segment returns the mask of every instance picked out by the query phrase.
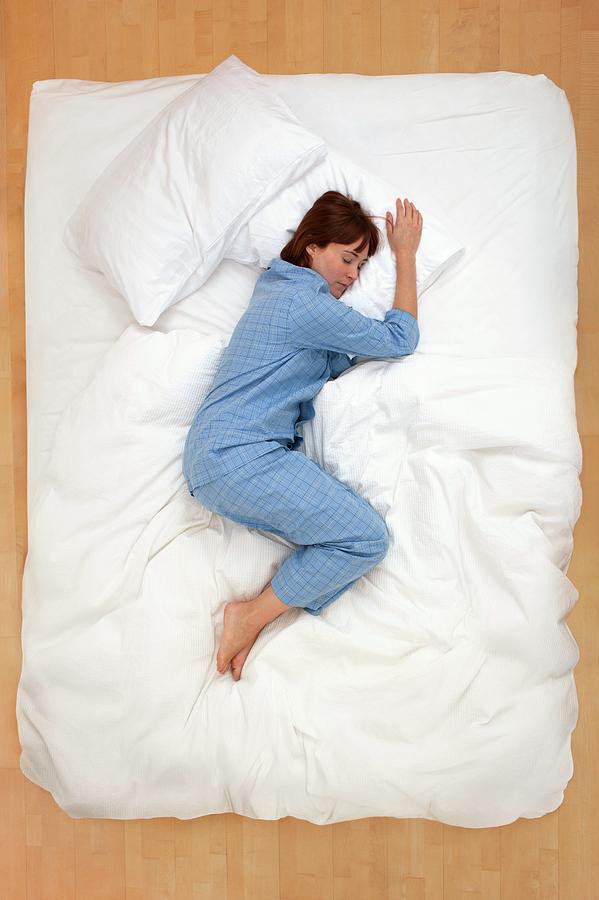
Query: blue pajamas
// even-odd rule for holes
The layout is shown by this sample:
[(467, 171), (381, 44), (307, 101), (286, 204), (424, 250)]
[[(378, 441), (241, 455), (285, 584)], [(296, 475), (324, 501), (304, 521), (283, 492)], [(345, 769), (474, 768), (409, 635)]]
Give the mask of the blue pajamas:
[(299, 431), (314, 415), (313, 400), (330, 377), (340, 377), (352, 364), (348, 355), (370, 358), (399, 358), (413, 353), (420, 337), (417, 318), (403, 309), (388, 309), (383, 321), (365, 316), (331, 294), (326, 279), (316, 271), (275, 257), (257, 280), (248, 309), (240, 319), (221, 358), (213, 384), (197, 412), (186, 437), (182, 467), (191, 494), (207, 508), (244, 525), (278, 535), (297, 545), (272, 580), (272, 589), (282, 602), (316, 615), (381, 561), (389, 549), (389, 536), (385, 522), (365, 499), (329, 474), (298, 450), (304, 440)]
[(385, 522), (367, 501), (300, 452), (280, 447), (206, 483), (190, 488), (192, 495), (207, 508), (236, 522), (281, 536), (300, 546), (285, 560), (271, 582), (273, 591), (284, 604), (303, 608), (316, 616), (385, 557), (389, 547), (389, 535)]
[(329, 378), (339, 377), (352, 366), (349, 354), (369, 358), (398, 358), (413, 353), (419, 339), (419, 329), (416, 317), (404, 310), (393, 308), (387, 311), (383, 321), (365, 316), (332, 295), (325, 279), (315, 271), (275, 258), (268, 269), (258, 277), (248, 308), (237, 324), (223, 353), (212, 385), (194, 417), (185, 442), (183, 468), (191, 487), (209, 482), (268, 452), (270, 443), (279, 442), (297, 451), (303, 442), (302, 426), (314, 417), (313, 401)]

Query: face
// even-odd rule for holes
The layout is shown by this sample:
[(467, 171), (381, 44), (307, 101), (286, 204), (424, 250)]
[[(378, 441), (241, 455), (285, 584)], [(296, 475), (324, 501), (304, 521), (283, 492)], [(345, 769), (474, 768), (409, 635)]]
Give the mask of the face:
[(352, 244), (348, 245), (331, 242), (322, 249), (315, 244), (308, 245), (306, 249), (311, 259), (311, 268), (320, 274), (328, 283), (330, 292), (334, 297), (339, 298), (347, 291), (358, 278), (360, 272), (368, 258), (368, 245), (359, 253), (356, 248), (364, 239), (360, 239)]

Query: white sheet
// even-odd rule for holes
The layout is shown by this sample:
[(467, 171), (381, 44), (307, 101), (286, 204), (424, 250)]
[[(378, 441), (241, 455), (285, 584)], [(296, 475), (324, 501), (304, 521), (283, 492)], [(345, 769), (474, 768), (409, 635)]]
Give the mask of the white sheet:
[[(22, 771), (74, 817), (191, 817), (229, 810), (268, 820), (290, 815), (321, 824), (371, 816), (423, 817), (466, 827), (487, 827), (543, 815), (559, 806), (572, 771), (570, 738), (578, 713), (573, 671), (579, 652), (564, 619), (579, 595), (566, 576), (580, 504), (581, 449), (575, 421), (577, 218), (574, 128), (565, 95), (548, 78), (499, 73), (377, 77), (350, 75), (267, 76), (304, 125), (418, 202), (424, 195), (433, 214), (459, 221), (466, 257), (423, 295), (419, 305), (420, 342), (415, 355), (399, 361), (370, 361), (325, 386), (315, 401), (316, 417), (304, 430), (306, 453), (364, 495), (386, 518), (394, 541), (386, 560), (317, 618), (293, 610), (266, 627), (257, 640), (238, 683), (214, 673), (224, 602), (260, 591), (292, 547), (204, 511), (176, 480), (177, 433), (166, 430), (162, 447), (147, 440), (159, 417), (147, 377), (158, 391), (167, 340), (229, 335), (248, 302), (258, 273), (226, 260), (203, 288), (158, 319), (153, 347), (122, 386), (131, 386), (130, 421), (121, 422), (130, 442), (119, 442), (114, 396), (102, 373), (118, 371), (118, 339), (133, 322), (123, 301), (101, 277), (80, 269), (59, 242), (65, 222), (96, 175), (151, 117), (198, 75), (113, 84), (53, 80), (35, 83), (31, 98), (26, 197), (26, 255), (29, 541), (23, 589), (23, 668), (17, 699)], [(81, 476), (104, 470), (113, 460), (115, 491), (92, 503)], [(132, 460), (146, 467), (146, 491), (129, 496)], [(142, 526), (142, 539), (132, 543), (116, 512)], [(190, 406), (169, 399), (180, 430)]]

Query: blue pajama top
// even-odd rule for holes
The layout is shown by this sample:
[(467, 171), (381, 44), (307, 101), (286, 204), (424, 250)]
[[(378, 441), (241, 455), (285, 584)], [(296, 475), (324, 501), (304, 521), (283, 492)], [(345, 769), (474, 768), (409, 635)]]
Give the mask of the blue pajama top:
[(214, 382), (194, 418), (186, 439), (183, 457), (183, 470), (190, 489), (214, 479), (270, 452), (278, 446), (297, 450), (304, 441), (297, 429), (314, 417), (313, 399), (330, 377), (337, 377), (353, 364), (348, 355), (373, 358), (397, 358), (413, 353), (419, 341), (418, 319), (406, 311), (394, 308), (388, 310), (383, 321), (363, 315), (332, 295), (326, 279), (314, 270), (274, 258), (256, 282), (249, 306), (235, 327), (227, 347), (223, 351)]

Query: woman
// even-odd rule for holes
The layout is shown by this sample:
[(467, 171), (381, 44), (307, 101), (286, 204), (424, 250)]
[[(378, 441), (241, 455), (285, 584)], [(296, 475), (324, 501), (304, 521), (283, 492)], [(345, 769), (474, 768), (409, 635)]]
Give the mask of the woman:
[(190, 493), (207, 508), (237, 522), (282, 536), (298, 545), (259, 596), (249, 601), (234, 600), (225, 604), (223, 633), (217, 656), (217, 670), (223, 675), (232, 663), (233, 678), (238, 681), (246, 658), (261, 628), (289, 609), (299, 606), (315, 616), (385, 557), (390, 543), (385, 522), (365, 499), (329, 474), (297, 449), (303, 441), (296, 428), (314, 416), (312, 401), (329, 377), (336, 377), (352, 365), (348, 354), (377, 358), (397, 358), (414, 352), (419, 339), (416, 302), (415, 257), (422, 231), (422, 215), (408, 200), (396, 200), (396, 222), (389, 211), (386, 215), (387, 238), (396, 258), (397, 282), (394, 305), (382, 321), (364, 316), (339, 299), (349, 290), (367, 261), (378, 249), (381, 234), (357, 201), (331, 190), (322, 195), (304, 217), (290, 241), (257, 280), (248, 309), (240, 319), (224, 352), (213, 384), (187, 434), (182, 464)]

